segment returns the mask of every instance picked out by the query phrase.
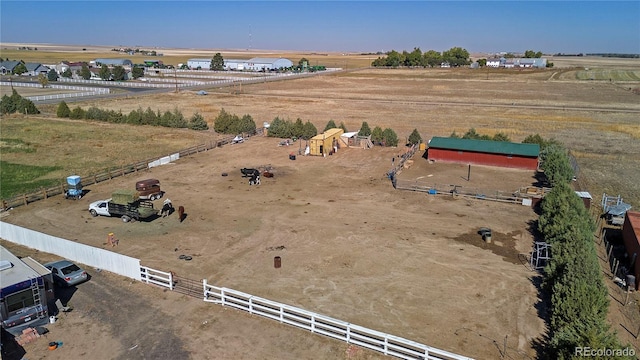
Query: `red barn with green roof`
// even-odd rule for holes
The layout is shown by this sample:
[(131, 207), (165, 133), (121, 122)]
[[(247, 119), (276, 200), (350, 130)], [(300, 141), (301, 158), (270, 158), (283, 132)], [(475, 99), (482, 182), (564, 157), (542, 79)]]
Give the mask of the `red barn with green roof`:
[(496, 141), (465, 139), (446, 137), (433, 137), (429, 142), (427, 152), (427, 156), (429, 160), (445, 162), (481, 165), (504, 167), (521, 169), (534, 170), (538, 169), (538, 159), (540, 148), (538, 144), (528, 144)]

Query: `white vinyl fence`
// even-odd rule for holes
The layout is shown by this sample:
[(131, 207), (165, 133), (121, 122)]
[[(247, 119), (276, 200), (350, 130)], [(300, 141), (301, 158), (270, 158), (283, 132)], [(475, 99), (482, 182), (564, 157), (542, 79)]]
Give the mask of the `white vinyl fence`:
[(279, 303), (234, 290), (210, 285), (203, 279), (204, 301), (229, 306), (291, 325), (319, 334), (327, 336), (389, 355), (404, 359), (461, 360), (470, 360), (470, 358), (452, 353), (388, 334), (369, 329), (295, 307)]
[(0, 238), (24, 246), (60, 256), (69, 260), (87, 265), (96, 268), (105, 270), (140, 281), (141, 279), (140, 260), (113, 252), (83, 244), (60, 238), (49, 235), (4, 222), (0, 222)]
[(159, 286), (168, 288), (172, 291), (174, 288), (174, 283), (173, 274), (170, 272), (165, 272), (153, 269), (145, 266), (141, 266), (140, 269), (141, 281), (142, 281), (148, 284), (154, 284)]

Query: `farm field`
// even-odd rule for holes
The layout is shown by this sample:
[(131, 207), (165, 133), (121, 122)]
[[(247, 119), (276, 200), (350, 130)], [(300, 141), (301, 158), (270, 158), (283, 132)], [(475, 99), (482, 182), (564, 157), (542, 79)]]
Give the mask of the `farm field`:
[[(347, 149), (327, 158), (300, 157), (292, 162), (287, 157), (299, 147), (277, 147), (277, 139), (254, 137), (243, 144), (221, 147), (159, 168), (92, 186), (88, 195), (77, 202), (56, 197), (10, 210), (1, 220), (100, 247), (108, 231), (117, 233), (121, 244), (112, 250), (141, 258), (143, 264), (275, 300), (479, 359), (499, 359), (503, 340), (516, 358), (535, 358), (534, 344), (544, 334), (544, 323), (539, 314), (535, 274), (521, 260), (530, 251), (533, 238), (529, 230), (536, 215), (528, 207), (424, 195), (394, 190), (384, 175), (401, 148)], [(235, 95), (227, 88), (210, 90), (208, 96), (196, 96), (193, 91), (70, 103), (126, 112), (142, 107), (163, 110), (181, 109), (186, 118), (199, 111), (211, 125), (221, 108), (238, 115), (250, 114), (258, 125), (276, 118), (311, 120), (320, 131), (330, 118), (354, 131), (366, 120), (371, 127), (394, 128), (402, 143), (415, 127), (425, 139), (475, 129), (481, 134), (506, 133), (514, 142), (536, 133), (559, 140), (569, 147), (581, 166), (577, 185), (592, 192), (596, 203), (603, 191), (621, 195), (636, 208), (640, 207), (640, 157), (640, 102), (632, 90), (639, 83), (559, 79), (575, 69), (507, 73), (502, 71), (394, 70), (365, 69), (341, 74), (247, 86)], [(3, 161), (37, 165), (57, 164), (66, 168), (50, 175), (62, 180), (68, 173), (88, 174), (95, 170), (160, 155), (216, 138), (212, 131), (201, 132), (51, 119), (55, 105), (38, 106), (43, 113), (37, 117), (12, 116), (1, 119), (2, 137), (25, 139), (36, 152), (3, 152)], [(172, 323), (180, 342), (195, 360), (216, 351), (241, 358), (327, 358), (349, 358), (344, 346), (319, 337), (304, 338), (305, 347), (313, 349), (313, 355), (282, 345), (302, 335), (299, 330), (261, 320), (253, 323), (245, 313), (231, 318), (202, 309), (207, 304), (167, 294), (158, 306), (175, 317), (178, 305), (189, 321)], [(116, 219), (89, 217), (87, 203), (108, 197), (114, 188), (129, 187), (141, 176), (158, 178), (174, 205), (184, 205), (188, 216), (182, 224), (174, 216), (127, 225)], [(479, 167), (473, 174), (474, 186), (508, 190), (531, 184), (533, 173)], [(429, 176), (449, 183), (467, 175), (465, 169), (427, 165), (417, 154), (413, 166), (399, 176), (410, 178)], [(276, 177), (251, 188), (239, 172), (240, 167), (270, 165)], [(273, 343), (256, 345), (228, 339), (243, 338), (231, 322), (243, 326), (243, 331), (274, 334)], [(131, 355), (114, 329), (143, 323), (123, 320), (98, 330), (113, 334), (120, 359)], [(494, 246), (486, 246), (476, 233), (480, 226), (494, 229)], [(162, 290), (135, 285), (133, 292), (152, 299)], [(202, 312), (212, 320), (204, 332), (196, 332)], [(273, 269), (273, 257), (282, 256), (282, 269)], [(194, 256), (190, 263), (177, 258), (182, 252)], [(380, 358), (374, 353), (363, 351), (359, 358)], [(223, 330), (230, 335), (224, 341), (214, 336)], [(88, 324), (77, 324), (93, 336)]]

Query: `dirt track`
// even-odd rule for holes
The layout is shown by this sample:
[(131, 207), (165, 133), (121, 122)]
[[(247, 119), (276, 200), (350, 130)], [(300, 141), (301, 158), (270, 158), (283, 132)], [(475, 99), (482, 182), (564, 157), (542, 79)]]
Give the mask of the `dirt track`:
[[(538, 299), (531, 272), (520, 260), (531, 249), (532, 237), (528, 230), (536, 216), (529, 207), (481, 201), (435, 197), (424, 194), (394, 190), (385, 174), (400, 148), (342, 149), (335, 156), (287, 158), (290, 152), (298, 152), (298, 145), (278, 148), (276, 139), (254, 137), (245, 143), (218, 148), (139, 174), (92, 186), (88, 195), (77, 202), (53, 198), (14, 209), (2, 220), (102, 248), (107, 233), (114, 232), (121, 244), (112, 250), (142, 259), (143, 265), (194, 279), (207, 278), (210, 283), (238, 290), (479, 359), (492, 359), (501, 356), (496, 342), (501, 344), (507, 335), (509, 350), (533, 358), (532, 343), (545, 328), (535, 309)], [(108, 304), (83, 307), (73, 316), (92, 318), (91, 322), (77, 320), (82, 332), (68, 341), (68, 347), (97, 340), (113, 352), (105, 358), (144, 358), (169, 346), (196, 359), (218, 358), (342, 359), (346, 357), (347, 345), (262, 319), (152, 287), (100, 274), (91, 283), (80, 285), (70, 302), (81, 301), (83, 293), (108, 294), (106, 303), (114, 302), (125, 309), (107, 311)], [(132, 187), (136, 180), (149, 177), (160, 179), (162, 187), (175, 206), (185, 205), (187, 216), (182, 224), (175, 215), (147, 222), (125, 223), (109, 217), (92, 218), (87, 211), (87, 203), (108, 197), (112, 189)], [(493, 175), (494, 168), (475, 168), (472, 183), (479, 186), (488, 178), (493, 188), (531, 185), (533, 173), (507, 170), (499, 177)], [(399, 176), (461, 177), (458, 166), (432, 168), (416, 154), (414, 165)], [(238, 169), (269, 164), (275, 177), (262, 179), (261, 186), (250, 186)], [(481, 227), (492, 227), (496, 241), (488, 248), (476, 231)], [(282, 256), (282, 268), (276, 270), (273, 265), (274, 256)], [(156, 326), (165, 321), (176, 338)], [(378, 358), (374, 353), (361, 351), (360, 358)], [(158, 336), (132, 336), (146, 330)], [(127, 350), (138, 343), (143, 354)], [(192, 261), (179, 260), (181, 253), (194, 257)], [(133, 301), (119, 301), (123, 296)]]

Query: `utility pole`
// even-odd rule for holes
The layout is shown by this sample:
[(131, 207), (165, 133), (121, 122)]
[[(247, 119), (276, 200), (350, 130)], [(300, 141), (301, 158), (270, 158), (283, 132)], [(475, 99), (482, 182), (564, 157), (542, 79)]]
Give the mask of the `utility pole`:
[(174, 74), (175, 88), (175, 92), (177, 93), (179, 92), (178, 88), (177, 75), (177, 70), (174, 66)]

